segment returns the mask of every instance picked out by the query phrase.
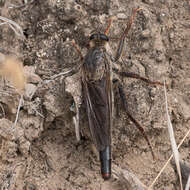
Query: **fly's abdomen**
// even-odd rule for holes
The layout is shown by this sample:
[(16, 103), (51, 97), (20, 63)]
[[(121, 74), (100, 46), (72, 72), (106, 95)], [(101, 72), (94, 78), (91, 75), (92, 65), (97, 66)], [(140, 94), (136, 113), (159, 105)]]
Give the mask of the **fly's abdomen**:
[(111, 175), (111, 146), (106, 146), (106, 148), (102, 151), (99, 152), (100, 156), (101, 169), (101, 173), (104, 180), (106, 180), (110, 179)]

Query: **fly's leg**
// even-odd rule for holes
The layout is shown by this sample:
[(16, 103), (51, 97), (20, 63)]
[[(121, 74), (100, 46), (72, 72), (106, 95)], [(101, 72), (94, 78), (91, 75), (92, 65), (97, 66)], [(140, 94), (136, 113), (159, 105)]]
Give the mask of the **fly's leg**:
[(72, 42), (72, 43), (74, 47), (75, 47), (79, 54), (81, 59), (80, 61), (83, 61), (84, 57), (83, 59), (83, 56), (79, 47), (73, 39)]
[(114, 18), (115, 17), (111, 17), (109, 20), (108, 25), (104, 33), (106, 35), (108, 35), (109, 31), (111, 27), (112, 22)]
[[(149, 147), (150, 147), (153, 157), (154, 158), (155, 158), (153, 150), (148, 138), (143, 128), (139, 122), (135, 120), (128, 110), (128, 106), (127, 101), (123, 88), (122, 84), (117, 80), (113, 81), (116, 83), (118, 83), (117, 88), (118, 86), (118, 93), (120, 97), (124, 108), (129, 118), (135, 125), (140, 131), (143, 135), (147, 142)], [(153, 85), (159, 85), (164, 86), (164, 83), (162, 83), (158, 81), (152, 81), (147, 78), (143, 77), (135, 73), (129, 72), (121, 72), (117, 69), (113, 68), (113, 70), (114, 72), (122, 77), (126, 77), (130, 78), (139, 79), (148, 84)]]
[[(137, 12), (142, 9), (140, 8), (135, 8), (137, 9), (133, 9), (133, 12), (131, 17), (127, 24), (127, 26), (124, 31), (120, 38), (111, 38), (109, 39), (115, 40), (119, 40), (119, 42), (116, 53), (115, 57), (112, 57), (112, 55), (108, 55), (110, 54), (106, 52), (107, 54), (110, 58), (112, 62), (117, 62), (121, 56), (122, 52), (123, 52), (124, 42), (127, 35), (131, 27)], [(114, 16), (110, 18), (108, 24), (108, 25), (104, 33), (106, 35), (108, 35), (109, 31), (111, 27), (112, 22), (115, 18)]]
[(147, 142), (148, 145), (152, 153), (153, 158), (155, 158), (155, 157), (152, 147), (148, 138), (145, 132), (143, 127), (142, 126), (130, 113), (128, 107), (127, 99), (125, 94), (123, 88), (122, 84), (118, 81), (120, 80), (115, 79), (117, 80), (112, 81), (115, 83), (113, 84), (117, 86), (119, 95), (123, 106), (129, 118), (134, 124), (142, 134)]
[[(131, 17), (127, 24), (127, 26), (122, 35), (120, 38), (120, 40), (117, 50), (116, 55), (114, 59), (112, 58), (110, 59), (114, 62), (117, 62), (121, 56), (123, 50), (124, 42), (125, 39), (134, 21), (136, 14), (140, 9), (141, 11), (141, 8), (138, 8), (134, 9)], [(142, 77), (139, 75), (135, 73), (129, 72), (119, 72), (119, 70), (118, 70), (114, 68), (113, 67), (113, 71), (123, 77), (125, 77), (139, 79), (147, 83), (148, 84), (155, 85), (159, 85), (164, 86), (164, 84), (158, 81), (152, 81), (147, 78), (143, 77)], [(105, 33), (107, 34), (111, 25), (112, 21), (113, 20), (110, 20), (107, 28)]]
[(120, 42), (119, 42), (116, 54), (114, 60), (114, 62), (117, 62), (121, 56), (123, 49), (125, 39), (131, 27), (133, 22), (134, 22), (134, 19), (136, 15), (137, 11), (141, 10), (141, 8), (138, 8), (134, 9), (131, 17), (127, 24), (127, 26), (122, 35), (120, 38)]
[(164, 83), (162, 83), (158, 81), (152, 81), (149, 79), (141, 76), (135, 73), (131, 72), (121, 72), (117, 69), (113, 68), (113, 70), (114, 72), (122, 77), (132, 78), (142, 80), (142, 81), (148, 83), (146, 84), (155, 85), (159, 85), (164, 86)]
[[(120, 42), (119, 42), (115, 58), (110, 57), (113, 62), (117, 62), (121, 56), (123, 50), (124, 42), (125, 39), (134, 21), (136, 14), (142, 8), (138, 8), (134, 9), (131, 17), (127, 24), (127, 26), (122, 35), (120, 38)], [(156, 81), (152, 81), (146, 78), (142, 77), (139, 75), (135, 73), (129, 72), (120, 72), (116, 69), (112, 68), (114, 69), (112, 70), (123, 77), (125, 77), (139, 79), (149, 84), (154, 85), (159, 85), (164, 86), (164, 84), (160, 82)], [(114, 18), (113, 16), (109, 21), (108, 26), (106, 29), (105, 34), (107, 35), (111, 26), (112, 22)]]

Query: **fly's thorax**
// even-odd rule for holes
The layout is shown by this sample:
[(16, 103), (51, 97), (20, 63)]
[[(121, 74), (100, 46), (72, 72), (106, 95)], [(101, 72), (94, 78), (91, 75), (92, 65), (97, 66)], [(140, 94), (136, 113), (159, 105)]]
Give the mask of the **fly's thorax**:
[(89, 43), (89, 44), (91, 48), (96, 47), (105, 47), (103, 48), (108, 47), (106, 46), (108, 42), (106, 41), (105, 41), (94, 39), (95, 40), (91, 40)]
[(91, 48), (96, 47), (105, 47), (106, 44), (109, 40), (109, 38), (106, 34), (102, 33), (98, 33), (100, 32), (96, 33), (95, 33), (90, 36), (90, 44), (89, 44)]
[(107, 67), (107, 59), (105, 55), (105, 51), (106, 51), (104, 47), (100, 46), (96, 46), (91, 48), (90, 48), (85, 58), (84, 63), (84, 70), (86, 78), (89, 81), (96, 81), (102, 79), (106, 71)]

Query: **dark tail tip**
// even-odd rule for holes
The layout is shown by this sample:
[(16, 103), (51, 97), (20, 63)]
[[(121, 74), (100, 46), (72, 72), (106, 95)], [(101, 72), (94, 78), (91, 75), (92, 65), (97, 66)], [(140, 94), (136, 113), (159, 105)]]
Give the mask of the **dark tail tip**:
[(105, 173), (103, 174), (102, 172), (102, 178), (105, 180), (109, 180), (111, 177), (111, 173)]
[(104, 180), (107, 180), (111, 178), (111, 148), (112, 147), (108, 146), (102, 151), (100, 151), (100, 157), (101, 169), (101, 173)]

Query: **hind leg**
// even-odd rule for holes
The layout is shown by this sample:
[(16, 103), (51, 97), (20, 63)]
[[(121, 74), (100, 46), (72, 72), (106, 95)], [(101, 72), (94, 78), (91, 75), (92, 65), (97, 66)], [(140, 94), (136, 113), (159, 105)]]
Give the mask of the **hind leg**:
[(116, 79), (116, 80), (113, 81), (114, 85), (115, 87), (116, 85), (117, 91), (121, 100), (122, 105), (128, 117), (134, 124), (142, 134), (147, 142), (148, 145), (152, 153), (153, 158), (155, 158), (155, 157), (152, 147), (148, 138), (144, 130), (144, 129), (140, 123), (133, 117), (129, 111), (128, 106), (127, 99), (122, 85), (120, 81)]

